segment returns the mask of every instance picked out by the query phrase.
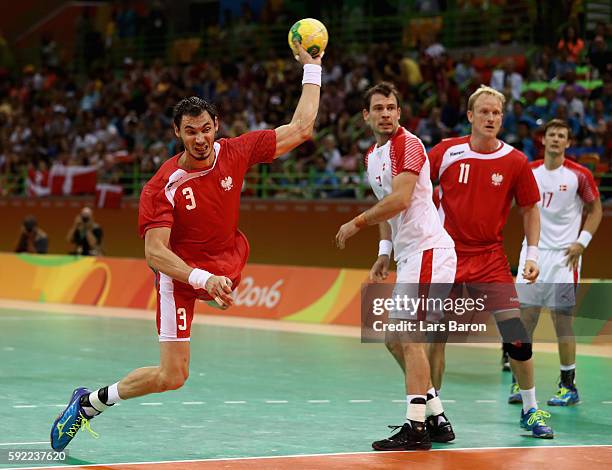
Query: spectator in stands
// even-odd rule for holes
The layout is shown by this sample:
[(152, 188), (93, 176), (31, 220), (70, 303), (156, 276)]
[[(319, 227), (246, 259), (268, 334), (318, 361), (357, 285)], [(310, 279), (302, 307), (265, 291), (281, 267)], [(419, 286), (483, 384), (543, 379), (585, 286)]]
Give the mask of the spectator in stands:
[(477, 72), (472, 63), (474, 56), (472, 52), (465, 52), (461, 57), (461, 59), (456, 63), (454, 71), (454, 75), (455, 81), (459, 87), (463, 90), (467, 88), (477, 76)]
[(18, 240), (16, 245), (15, 252), (20, 253), (33, 253), (44, 254), (48, 252), (48, 236), (37, 224), (37, 219), (33, 216), (27, 216), (23, 221)]
[(512, 103), (512, 110), (504, 114), (502, 127), (503, 127), (502, 135), (504, 140), (511, 145), (517, 144), (520, 141), (518, 128), (520, 123), (525, 123), (531, 128), (535, 127), (536, 123), (525, 114), (523, 104), (521, 101), (516, 101)]
[(536, 157), (537, 151), (534, 141), (531, 134), (531, 126), (529, 121), (523, 120), (519, 120), (517, 127), (517, 133), (516, 140), (513, 145), (516, 148), (521, 151), (527, 156), (529, 161), (533, 161)]
[(438, 143), (444, 138), (448, 137), (450, 133), (449, 129), (445, 126), (440, 117), (440, 107), (434, 107), (431, 111), (429, 117), (420, 121), (415, 134), (423, 141), (424, 145), (428, 148), (432, 147)]
[(577, 96), (575, 87), (566, 85), (567, 86), (563, 87), (562, 96), (559, 100), (559, 102), (566, 105), (568, 110), (569, 115), (576, 118), (581, 123), (583, 122), (585, 113), (584, 104), (582, 100)]
[(91, 208), (85, 206), (76, 217), (74, 222), (67, 235), (67, 241), (73, 245), (72, 254), (87, 256), (103, 255), (102, 246), (103, 231), (100, 225), (95, 222)]
[(562, 37), (559, 42), (557, 47), (559, 51), (567, 51), (568, 57), (568, 61), (575, 63), (577, 63), (579, 59), (581, 53), (584, 48), (584, 41), (578, 37), (577, 32), (575, 26), (569, 25), (565, 30)]
[(589, 47), (587, 56), (591, 64), (599, 77), (603, 77), (607, 71), (612, 71), (612, 50), (610, 50), (604, 36), (600, 34), (595, 36)]
[(335, 137), (331, 133), (323, 138), (323, 149), (322, 154), (326, 162), (326, 170), (333, 173), (338, 170), (342, 165), (342, 157), (340, 152), (337, 146)]
[(519, 100), (522, 92), (523, 78), (519, 73), (515, 71), (515, 61), (511, 58), (507, 58), (503, 63), (502, 67), (497, 69), (493, 72), (491, 77), (490, 86), (498, 91), (511, 96), (513, 100)]

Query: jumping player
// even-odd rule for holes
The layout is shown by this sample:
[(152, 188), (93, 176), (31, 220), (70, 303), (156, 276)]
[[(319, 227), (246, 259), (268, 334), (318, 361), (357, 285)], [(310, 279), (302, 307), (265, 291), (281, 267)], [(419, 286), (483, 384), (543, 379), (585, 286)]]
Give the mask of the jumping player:
[(119, 401), (180, 388), (188, 378), (190, 351), (190, 331), (196, 297), (216, 302), (220, 308), (227, 308), (234, 302), (230, 292), (238, 285), (241, 271), (247, 261), (249, 246), (245, 236), (238, 229), (239, 202), (244, 176), (250, 166), (264, 162), (268, 163), (306, 141), (312, 134), (319, 104), (321, 79), (321, 57), (312, 58), (300, 45), (298, 58), (304, 69), (302, 93), (291, 122), (275, 129), (250, 132), (236, 138), (215, 140), (219, 122), (216, 110), (212, 105), (197, 97), (186, 98), (177, 104), (174, 111), (174, 133), (184, 143), (185, 151), (166, 161), (143, 189), (139, 210), (139, 231), (145, 242), (145, 254), (148, 265), (156, 272), (157, 290), (157, 322), (160, 345), (160, 365), (135, 369), (118, 382), (94, 391), (81, 387), (74, 390), (68, 405), (54, 422), (51, 431), (51, 447), (58, 451), (63, 450), (82, 427), (91, 431), (88, 421)]

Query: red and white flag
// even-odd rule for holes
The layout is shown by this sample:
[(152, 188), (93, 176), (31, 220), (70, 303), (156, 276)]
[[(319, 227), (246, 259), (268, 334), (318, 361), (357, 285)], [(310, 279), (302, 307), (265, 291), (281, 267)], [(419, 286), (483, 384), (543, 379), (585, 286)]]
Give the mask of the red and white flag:
[(96, 184), (96, 207), (101, 208), (109, 208), (116, 209), (120, 208), (123, 194), (123, 188), (121, 185), (111, 184)]
[(94, 194), (96, 190), (97, 176), (97, 168), (94, 166), (67, 166), (60, 164), (56, 164), (51, 168), (50, 175), (50, 193), (54, 195), (67, 195), (90, 194)]
[(51, 193), (51, 189), (49, 183), (49, 171), (45, 170), (43, 171), (30, 168), (28, 172), (27, 185), (26, 183), (27, 191), (27, 195), (31, 197), (36, 197), (47, 196)]

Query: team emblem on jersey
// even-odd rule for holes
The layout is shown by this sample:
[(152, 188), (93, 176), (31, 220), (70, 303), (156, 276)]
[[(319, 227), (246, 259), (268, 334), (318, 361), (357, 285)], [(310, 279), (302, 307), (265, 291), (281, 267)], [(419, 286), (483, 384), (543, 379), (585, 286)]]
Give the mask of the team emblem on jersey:
[(233, 187), (233, 181), (231, 177), (232, 176), (228, 176), (223, 179), (221, 179), (220, 184), (222, 188), (226, 191), (230, 191)]
[(494, 186), (499, 186), (502, 184), (503, 180), (503, 175), (499, 173), (493, 173), (491, 176), (491, 181)]

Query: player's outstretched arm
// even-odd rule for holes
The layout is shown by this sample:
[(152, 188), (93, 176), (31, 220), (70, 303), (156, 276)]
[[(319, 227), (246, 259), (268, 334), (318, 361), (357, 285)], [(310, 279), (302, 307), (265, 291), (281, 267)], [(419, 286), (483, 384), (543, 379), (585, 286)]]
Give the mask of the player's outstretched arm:
[(298, 60), (304, 65), (304, 73), (302, 93), (297, 106), (290, 123), (279, 127), (275, 129), (276, 135), (276, 141), (275, 158), (290, 151), (311, 137), (313, 132), (315, 122), (319, 106), (321, 81), (321, 56), (313, 58), (300, 44)]
[(393, 178), (392, 183), (392, 192), (386, 197), (371, 208), (356, 217), (342, 226), (336, 236), (336, 244), (338, 248), (343, 249), (347, 239), (354, 235), (362, 228), (368, 225), (373, 225), (385, 222), (409, 207), (418, 177), (419, 176), (411, 172), (402, 172)]
[(573, 269), (578, 269), (579, 262), (580, 258), (599, 226), (601, 222), (603, 215), (601, 200), (598, 198), (589, 203), (585, 203), (585, 210), (587, 214), (583, 228), (578, 239), (566, 249), (567, 262), (567, 266)]
[(145, 235), (145, 255), (148, 265), (156, 271), (163, 273), (179, 281), (190, 284), (197, 289), (205, 289), (221, 308), (227, 308), (233, 304), (231, 280), (223, 276), (217, 276), (200, 269), (195, 269), (187, 264), (169, 248), (169, 242), (171, 230), (168, 226), (148, 229)]
[(528, 250), (527, 257), (522, 275), (524, 279), (531, 283), (535, 282), (539, 274), (539, 269), (537, 263), (537, 252), (530, 256), (530, 248), (533, 247), (537, 248), (540, 236), (540, 214), (537, 205), (534, 204), (530, 206), (521, 207), (520, 210), (523, 220), (523, 225), (527, 243)]

